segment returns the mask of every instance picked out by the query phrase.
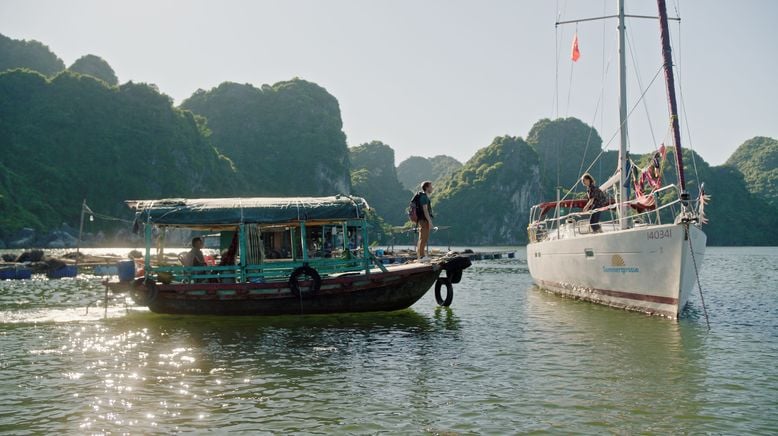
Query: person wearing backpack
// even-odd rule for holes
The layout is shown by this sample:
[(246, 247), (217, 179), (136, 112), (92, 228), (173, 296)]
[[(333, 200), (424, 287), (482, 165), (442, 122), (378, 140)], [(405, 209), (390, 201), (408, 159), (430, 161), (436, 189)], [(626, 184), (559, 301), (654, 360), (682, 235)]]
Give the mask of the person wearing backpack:
[(418, 203), (420, 211), (418, 218), (417, 225), (419, 229), (419, 237), (417, 245), (417, 259), (421, 260), (425, 260), (429, 259), (427, 255), (427, 247), (430, 231), (432, 227), (432, 218), (435, 216), (432, 214), (431, 203), (429, 196), (433, 191), (432, 181), (424, 181), (421, 185), (421, 190), (418, 194)]

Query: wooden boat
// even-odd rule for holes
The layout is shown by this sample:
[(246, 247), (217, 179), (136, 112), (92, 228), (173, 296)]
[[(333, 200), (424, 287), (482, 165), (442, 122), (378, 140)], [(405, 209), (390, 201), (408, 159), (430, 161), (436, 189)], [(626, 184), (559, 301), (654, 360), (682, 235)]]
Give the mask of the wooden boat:
[[(619, 0), (618, 14), (620, 75), (620, 97), (619, 120), (620, 140), (619, 159), (614, 176), (602, 185), (601, 189), (613, 188), (615, 201), (598, 209), (583, 211), (586, 200), (558, 196), (557, 201), (541, 203), (531, 209), (528, 230), (527, 260), (531, 276), (538, 287), (561, 295), (616, 307), (674, 318), (679, 317), (690, 296), (703, 261), (707, 239), (702, 227), (706, 220), (704, 216), (705, 193), (701, 186), (696, 200), (691, 200), (685, 181), (678, 113), (676, 103), (666, 7), (664, 0), (658, 0), (661, 41), (669, 111), (668, 122), (674, 144), (678, 184), (663, 186), (653, 182), (650, 191), (642, 192), (643, 177), (656, 170), (661, 174), (661, 164), (641, 170), (627, 160), (627, 112), (625, 66), (625, 16), (623, 0)], [(600, 229), (590, 225), (589, 218), (594, 213), (611, 214), (612, 219), (600, 223)], [(640, 182), (631, 186), (629, 174), (631, 166), (640, 177)], [(629, 191), (632, 187), (637, 196), (630, 198)], [(664, 147), (659, 147), (657, 155), (663, 155)]]
[[(385, 266), (369, 253), (368, 224), (365, 216), (368, 206), (364, 199), (350, 196), (327, 197), (183, 199), (128, 201), (128, 205), (136, 211), (136, 227), (145, 236), (144, 275), (136, 280), (105, 282), (115, 292), (128, 291), (135, 302), (157, 313), (225, 315), (271, 315), (382, 311), (390, 311), (406, 308), (418, 301), (434, 284), (439, 304), (450, 305), (453, 297), (453, 283), (458, 283), (464, 269), (470, 265), (469, 258), (452, 253), (426, 263), (418, 262)], [(213, 265), (188, 266), (163, 262), (166, 234), (182, 229), (220, 239), (221, 257)]]

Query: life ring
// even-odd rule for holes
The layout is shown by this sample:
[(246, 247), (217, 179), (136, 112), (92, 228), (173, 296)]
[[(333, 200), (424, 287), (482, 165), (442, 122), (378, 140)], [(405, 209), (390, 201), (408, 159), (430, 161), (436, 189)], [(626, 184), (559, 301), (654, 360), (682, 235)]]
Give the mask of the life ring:
[(131, 298), (137, 305), (144, 306), (148, 306), (156, 299), (158, 292), (155, 281), (147, 280), (143, 281), (139, 279), (134, 282), (130, 294)]
[[(453, 298), (453, 286), (450, 279), (447, 277), (439, 277), (436, 282), (435, 287), (435, 294), (436, 302), (440, 305), (445, 307), (449, 306), (452, 302)], [(441, 295), (441, 289), (444, 284), (446, 287), (446, 296), (444, 300)]]
[(306, 296), (313, 296), (318, 292), (321, 286), (321, 278), (318, 272), (313, 268), (307, 265), (304, 265), (293, 270), (288, 282), (289, 287), (292, 293), (296, 296), (301, 296), (299, 280), (300, 276), (306, 276), (313, 282), (306, 294)]

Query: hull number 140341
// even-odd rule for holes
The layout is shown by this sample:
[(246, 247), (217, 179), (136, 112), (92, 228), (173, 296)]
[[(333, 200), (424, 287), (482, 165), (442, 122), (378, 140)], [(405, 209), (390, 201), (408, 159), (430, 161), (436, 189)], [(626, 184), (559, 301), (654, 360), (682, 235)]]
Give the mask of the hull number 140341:
[(647, 234), (647, 239), (650, 240), (668, 239), (672, 237), (671, 229), (664, 229), (662, 230), (658, 230), (648, 231)]

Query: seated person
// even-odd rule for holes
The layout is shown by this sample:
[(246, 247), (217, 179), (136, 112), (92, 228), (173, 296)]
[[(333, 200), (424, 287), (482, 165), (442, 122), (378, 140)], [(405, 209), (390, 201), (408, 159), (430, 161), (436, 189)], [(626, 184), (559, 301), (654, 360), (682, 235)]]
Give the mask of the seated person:
[(192, 248), (189, 252), (185, 254), (181, 260), (182, 264), (185, 266), (195, 267), (200, 266), (206, 266), (205, 258), (202, 252), (202, 248), (204, 243), (201, 237), (196, 237), (192, 239)]

